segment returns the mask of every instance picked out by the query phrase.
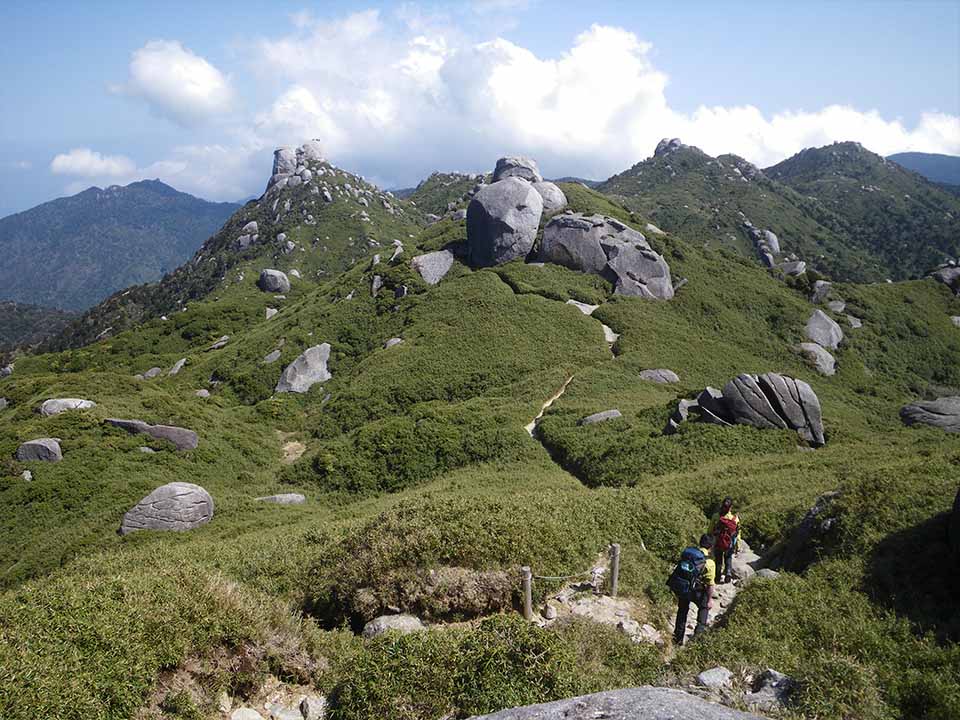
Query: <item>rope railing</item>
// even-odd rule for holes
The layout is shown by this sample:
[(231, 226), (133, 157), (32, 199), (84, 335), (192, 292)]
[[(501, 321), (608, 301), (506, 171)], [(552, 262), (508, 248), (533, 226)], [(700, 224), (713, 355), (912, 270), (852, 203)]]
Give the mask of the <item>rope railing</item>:
[[(547, 582), (555, 582), (571, 580), (582, 577), (593, 576), (595, 588), (599, 586), (599, 581), (604, 574), (602, 568), (591, 568), (583, 572), (561, 576), (550, 576), (534, 575), (530, 566), (522, 566), (521, 571), (521, 579), (523, 594), (523, 611), (525, 619), (529, 621), (533, 619), (533, 609), (532, 592), (534, 579)], [(610, 560), (610, 567), (608, 593), (611, 597), (617, 597), (621, 547), (619, 543), (614, 543), (609, 546)]]

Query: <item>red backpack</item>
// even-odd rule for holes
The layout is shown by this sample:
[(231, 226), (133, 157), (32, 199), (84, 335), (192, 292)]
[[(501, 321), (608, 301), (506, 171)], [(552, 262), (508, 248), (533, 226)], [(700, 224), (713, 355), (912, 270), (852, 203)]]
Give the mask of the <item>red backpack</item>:
[(716, 531), (715, 546), (717, 550), (725, 552), (732, 547), (734, 538), (737, 533), (737, 522), (735, 518), (720, 517)]

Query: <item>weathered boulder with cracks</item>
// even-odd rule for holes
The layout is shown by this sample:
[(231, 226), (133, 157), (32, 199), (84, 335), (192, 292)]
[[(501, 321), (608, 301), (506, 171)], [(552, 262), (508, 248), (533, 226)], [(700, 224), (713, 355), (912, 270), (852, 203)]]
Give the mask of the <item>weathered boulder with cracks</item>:
[(331, 349), (330, 343), (323, 343), (306, 350), (284, 369), (275, 389), (275, 393), (284, 393), (288, 392), (305, 393), (315, 384), (324, 382), (332, 378), (327, 366)]
[(436, 285), (449, 271), (453, 267), (454, 255), (448, 250), (441, 250), (417, 256), (411, 260), (411, 266), (428, 285)]
[(727, 383), (722, 393), (713, 388), (706, 388), (695, 401), (683, 400), (664, 430), (665, 434), (672, 434), (686, 417), (689, 410), (696, 410), (702, 421), (722, 425), (745, 424), (761, 429), (792, 429), (813, 446), (823, 446), (825, 440), (820, 403), (813, 389), (804, 381), (775, 373), (766, 373), (761, 375), (741, 374)]
[(943, 397), (930, 401), (920, 401), (904, 406), (900, 412), (901, 418), (906, 425), (922, 424), (940, 428), (948, 432), (960, 433), (960, 396)]
[(142, 499), (124, 515), (119, 531), (121, 535), (140, 530), (183, 531), (198, 527), (210, 521), (214, 512), (214, 501), (205, 489), (195, 484), (183, 482), (172, 482), (158, 488)]
[(497, 265), (525, 257), (533, 247), (543, 209), (543, 200), (535, 188), (528, 182), (517, 177), (507, 177), (502, 180), (483, 186), (470, 202), (467, 211), (467, 250), (469, 263), (477, 268)]
[(285, 294), (290, 291), (291, 287), (288, 276), (282, 271), (274, 269), (263, 269), (261, 272), (257, 282), (257, 287), (264, 292), (277, 293)]
[(475, 716), (469, 720), (593, 720), (600, 718), (607, 720), (764, 720), (759, 716), (732, 709), (676, 689), (661, 687), (644, 686), (640, 687), (608, 691), (552, 702), (509, 709), (481, 716)]
[(199, 440), (198, 435), (195, 431), (180, 427), (164, 425), (152, 425), (137, 419), (128, 419), (108, 418), (103, 421), (109, 425), (123, 429), (133, 434), (145, 434), (156, 439), (168, 441), (174, 445), (178, 451), (192, 450), (198, 447)]
[(46, 462), (58, 462), (62, 460), (62, 451), (59, 442), (59, 438), (39, 438), (22, 443), (18, 448), (16, 452), (16, 459), (21, 462), (41, 461)]
[(90, 400), (75, 398), (55, 398), (44, 401), (39, 408), (39, 413), (44, 417), (56, 415), (72, 410), (82, 410), (96, 407), (96, 403)]
[(669, 266), (662, 256), (653, 251), (643, 235), (612, 218), (598, 215), (564, 214), (555, 217), (545, 226), (541, 251), (542, 259), (571, 269), (600, 275), (612, 282), (616, 294), (666, 300), (673, 298), (674, 292)]

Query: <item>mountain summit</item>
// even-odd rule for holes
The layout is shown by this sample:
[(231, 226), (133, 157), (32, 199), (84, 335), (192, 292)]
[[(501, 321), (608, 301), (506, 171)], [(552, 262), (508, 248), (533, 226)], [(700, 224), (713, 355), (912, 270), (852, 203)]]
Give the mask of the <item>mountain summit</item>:
[(5, 260), (0, 267), (0, 299), (82, 311), (116, 290), (135, 284), (154, 280), (183, 263), (239, 206), (232, 203), (212, 203), (178, 191), (158, 180), (143, 180), (124, 186), (92, 187), (76, 195), (50, 201), (29, 210), (0, 219), (0, 249)]

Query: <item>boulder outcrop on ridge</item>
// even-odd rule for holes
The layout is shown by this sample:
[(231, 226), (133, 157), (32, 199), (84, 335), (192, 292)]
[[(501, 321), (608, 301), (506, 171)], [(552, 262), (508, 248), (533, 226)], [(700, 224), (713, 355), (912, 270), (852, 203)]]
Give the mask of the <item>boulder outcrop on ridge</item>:
[(531, 183), (538, 183), (544, 181), (535, 160), (521, 156), (508, 156), (498, 159), (496, 164), (492, 179), (494, 183), (509, 177), (517, 177), (525, 180)]
[(474, 267), (486, 267), (505, 263), (518, 258), (524, 258), (533, 247), (544, 205), (540, 194), (531, 183), (518, 177), (508, 176), (503, 179), (482, 187), (472, 199), (467, 209), (467, 240), (468, 260)]
[(184, 531), (198, 527), (210, 521), (214, 512), (214, 501), (205, 489), (195, 484), (183, 482), (172, 482), (158, 488), (142, 499), (124, 515), (119, 531), (121, 535), (140, 530)]
[(742, 374), (726, 383), (722, 393), (713, 388), (707, 388), (694, 400), (683, 400), (663, 431), (667, 434), (675, 433), (679, 424), (687, 418), (690, 409), (697, 411), (702, 421), (724, 425), (745, 424), (762, 429), (792, 429), (812, 445), (821, 446), (825, 444), (821, 407), (817, 395), (805, 381), (774, 373), (765, 373), (761, 375)]
[(643, 235), (615, 219), (599, 215), (565, 214), (554, 217), (545, 227), (541, 252), (542, 259), (575, 270), (601, 275), (612, 282), (616, 294), (666, 300), (671, 299), (674, 293), (669, 266), (662, 256), (653, 251)]
[(543, 201), (543, 213), (549, 213), (558, 212), (567, 206), (568, 201), (564, 193), (556, 184), (546, 181), (542, 181), (533, 183), (534, 189), (539, 193)]

